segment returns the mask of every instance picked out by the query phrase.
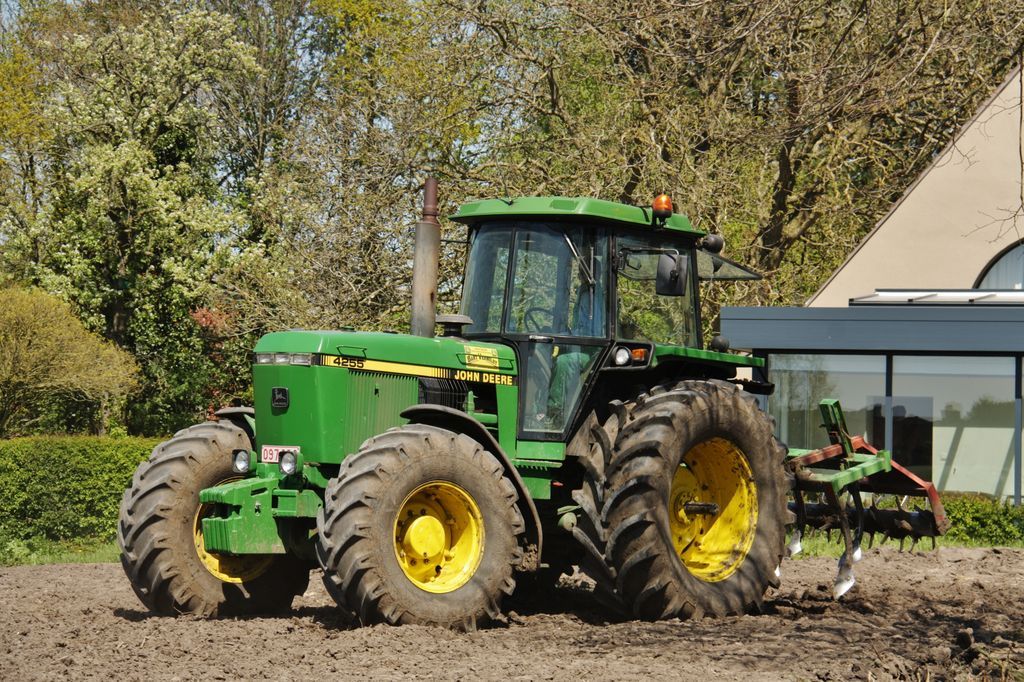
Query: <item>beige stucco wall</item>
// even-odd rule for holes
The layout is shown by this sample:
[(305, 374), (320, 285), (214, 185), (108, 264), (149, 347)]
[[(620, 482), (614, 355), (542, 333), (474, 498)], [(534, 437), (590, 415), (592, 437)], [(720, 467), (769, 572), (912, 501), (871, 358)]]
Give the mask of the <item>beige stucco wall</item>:
[(971, 288), (991, 260), (1007, 247), (1024, 239), (1024, 214), (1013, 212), (1021, 206), (1021, 77), (1019, 71), (1006, 79), (992, 98), (964, 128), (956, 140), (919, 179), (844, 264), (807, 304), (813, 307), (846, 307), (850, 298), (867, 295), (880, 288), (940, 289)]

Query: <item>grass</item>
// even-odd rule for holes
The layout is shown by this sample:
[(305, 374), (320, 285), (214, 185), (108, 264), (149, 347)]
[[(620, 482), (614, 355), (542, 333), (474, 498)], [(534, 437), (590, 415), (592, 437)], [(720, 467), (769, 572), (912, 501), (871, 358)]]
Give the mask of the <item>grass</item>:
[[(793, 558), (798, 559), (816, 557), (828, 557), (837, 559), (843, 552), (844, 547), (840, 531), (833, 531), (831, 542), (824, 533), (816, 532), (802, 538), (802, 551)], [(980, 548), (993, 547), (991, 543), (961, 539), (953, 539), (939, 536), (936, 540), (936, 547), (957, 547)], [(932, 548), (931, 539), (925, 538), (918, 542), (917, 549), (926, 551)], [(1024, 542), (1001, 543), (999, 547), (1024, 548)], [(885, 545), (899, 548), (899, 542), (892, 540), (888, 540)], [(882, 536), (878, 535), (875, 540), (874, 547), (882, 546)], [(908, 538), (904, 543), (904, 549), (909, 551), (911, 543)], [(868, 547), (867, 538), (865, 538), (864, 549)]]
[[(0, 550), (0, 566), (32, 565), (70, 563), (118, 563), (119, 550), (114, 540), (87, 540), (65, 541), (34, 540), (28, 543), (15, 540), (7, 542)], [(824, 534), (816, 533), (802, 539), (802, 551), (793, 558), (797, 560), (815, 557), (839, 558), (843, 551), (843, 545), (838, 532), (834, 532), (830, 542)], [(937, 541), (937, 547), (991, 547), (988, 543), (965, 540), (955, 540), (939, 537)], [(918, 543), (918, 550), (931, 550), (931, 540), (925, 539)], [(1017, 542), (999, 546), (1024, 548), (1024, 543)], [(895, 547), (899, 544), (891, 540), (886, 544)], [(909, 539), (904, 545), (909, 551), (910, 545)], [(880, 543), (876, 542), (874, 546), (878, 547)]]
[[(0, 537), (0, 566), (34, 565), (68, 563), (118, 563), (119, 550), (114, 540), (93, 538), (70, 541), (58, 541), (39, 539), (25, 541)], [(837, 558), (844, 552), (840, 532), (833, 531), (831, 542), (824, 533), (816, 532), (802, 538), (802, 551), (794, 559), (821, 557)], [(937, 547), (991, 547), (991, 543), (941, 537), (937, 541)], [(918, 549), (931, 550), (931, 540), (925, 539), (918, 543)], [(1024, 542), (1013, 542), (998, 545), (1016, 548), (1024, 548)], [(887, 545), (897, 547), (899, 542), (888, 540)], [(881, 536), (877, 536), (874, 547), (880, 546)], [(903, 546), (909, 550), (911, 544), (908, 539)]]
[(36, 538), (28, 541), (0, 537), (0, 566), (34, 565), (68, 563), (117, 563), (119, 554), (119, 550), (115, 541), (107, 539), (89, 538), (70, 541), (56, 541)]

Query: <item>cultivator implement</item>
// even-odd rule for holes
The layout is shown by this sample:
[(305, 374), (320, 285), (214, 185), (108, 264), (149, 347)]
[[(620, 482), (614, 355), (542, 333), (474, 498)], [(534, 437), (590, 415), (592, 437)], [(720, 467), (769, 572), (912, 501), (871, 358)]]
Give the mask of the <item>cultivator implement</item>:
[[(844, 542), (844, 552), (839, 561), (833, 596), (839, 598), (854, 585), (853, 564), (861, 559), (863, 536), (868, 535), (870, 545), (876, 534), (899, 540), (902, 546), (908, 537), (913, 545), (922, 538), (943, 535), (949, 525), (935, 487), (892, 460), (890, 452), (872, 447), (863, 437), (850, 435), (838, 400), (822, 400), (819, 407), (832, 445), (816, 450), (791, 449), (787, 456), (787, 465), (795, 480), (791, 509), (797, 517), (788, 548), (791, 556), (801, 551), (801, 540), (808, 527), (829, 533), (838, 529)], [(909, 498), (925, 498), (931, 509), (906, 508)], [(892, 503), (879, 505), (882, 496), (894, 496)], [(870, 496), (870, 504), (865, 506), (865, 496)]]

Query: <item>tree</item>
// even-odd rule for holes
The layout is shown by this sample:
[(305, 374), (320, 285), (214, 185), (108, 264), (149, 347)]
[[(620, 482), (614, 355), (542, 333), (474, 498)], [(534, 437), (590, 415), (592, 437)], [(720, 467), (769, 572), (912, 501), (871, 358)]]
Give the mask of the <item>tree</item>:
[(48, 74), (50, 93), (44, 107), (49, 129), (55, 131), (45, 148), (47, 205), (25, 229), (11, 232), (6, 250), (18, 252), (30, 281), (70, 301), (87, 326), (134, 354), (141, 365), (143, 392), (129, 407), (128, 424), (134, 432), (157, 433), (172, 431), (193, 421), (206, 409), (214, 392), (208, 335), (194, 313), (205, 305), (214, 271), (230, 259), (239, 216), (220, 200), (218, 147), (224, 132), (209, 103), (214, 84), (258, 70), (247, 47), (233, 37), (234, 23), (223, 15), (200, 11), (179, 12), (174, 7), (138, 14), (123, 6), (101, 7), (88, 4), (79, 11), (65, 7), (79, 22), (42, 21), (30, 43)]
[[(275, 169), (263, 175), (253, 206), (271, 228), (258, 256), (268, 267), (243, 269), (227, 278), (241, 317), (267, 327), (309, 325), (405, 328), (411, 236), (420, 184), (427, 173), (442, 177), (442, 200), (553, 193), (587, 195), (640, 204), (667, 190), (700, 227), (725, 234), (730, 254), (765, 271), (766, 280), (711, 290), (705, 320), (714, 320), (719, 302), (798, 303), (822, 282), (1000, 79), (1021, 47), (1024, 8), (1012, 3), (844, 2), (810, 7), (796, 0), (774, 3), (707, 1), (679, 4), (648, 0), (508, 0), (478, 4), (453, 0), (320, 0), (314, 5), (334, 20), (329, 76), (322, 79), (315, 102), (290, 130)], [(458, 245), (448, 245), (452, 252), (442, 262), (441, 299), (457, 299)], [(449, 225), (450, 238), (463, 234)]]
[[(134, 354), (142, 369), (142, 398), (132, 404), (129, 423), (134, 431), (164, 432), (188, 423), (211, 406), (247, 393), (249, 349), (264, 331), (294, 326), (405, 330), (408, 320), (412, 233), (425, 176), (441, 178), (442, 214), (471, 198), (541, 194), (585, 195), (642, 204), (664, 190), (700, 227), (724, 234), (729, 255), (765, 270), (766, 280), (708, 291), (704, 320), (714, 320), (718, 303), (798, 303), (819, 285), (952, 135), (1022, 53), (1024, 6), (1014, 2), (898, 0), (807, 2), (604, 0), (178, 0), (156, 4), (142, 0), (38, 0), (0, 17), (0, 278), (40, 286), (68, 301), (87, 326)], [(438, 297), (449, 310), (459, 299), (464, 228), (447, 223)]]
[(83, 400), (95, 403), (110, 403), (124, 397), (135, 385), (137, 367), (129, 355), (85, 328), (63, 301), (42, 292), (9, 287), (0, 290), (0, 438), (29, 425), (53, 403), (71, 400)]
[(260, 243), (272, 225), (264, 225), (264, 216), (254, 205), (265, 188), (264, 178), (275, 166), (288, 160), (287, 146), (291, 132), (311, 114), (326, 75), (325, 65), (332, 48), (331, 31), (326, 20), (310, 0), (207, 0), (203, 5), (234, 20), (236, 38), (249, 49), (258, 69), (225, 74), (211, 90), (213, 110), (225, 128), (218, 153), (224, 187), (248, 213), (245, 237), (252, 243)]
[(474, 171), (481, 179), (516, 193), (543, 191), (590, 194), (641, 204), (662, 190), (671, 193), (700, 226), (725, 233), (731, 252), (770, 275), (762, 284), (735, 289), (749, 303), (797, 303), (820, 284), (1006, 74), (1024, 45), (1024, 5), (1003, 2), (847, 1), (812, 5), (796, 0), (769, 3), (723, 0), (668, 4), (659, 0), (530, 0), (464, 5), (466, 21), (490, 37), (491, 60), (505, 71), (490, 98), (506, 104), (489, 109), (500, 119), (488, 127), (487, 155)]
[[(252, 196), (250, 213), (262, 226), (263, 244), (234, 263), (236, 267), (219, 278), (224, 287), (218, 305), (245, 327), (252, 330), (296, 326), (350, 326), (374, 329), (407, 330), (412, 230), (420, 209), (420, 188), (428, 173), (443, 179), (442, 211), (479, 190), (467, 171), (477, 150), (472, 149), (481, 132), (476, 124), (489, 87), (487, 56), (478, 49), (477, 38), (465, 32), (461, 12), (434, 2), (421, 3), (404, 0), (320, 0), (314, 4), (326, 31), (323, 75), (303, 117), (290, 130)], [(457, 245), (452, 246), (442, 261), (442, 296), (449, 304), (459, 293), (451, 283), (462, 271)], [(456, 240), (465, 233), (452, 227)]]

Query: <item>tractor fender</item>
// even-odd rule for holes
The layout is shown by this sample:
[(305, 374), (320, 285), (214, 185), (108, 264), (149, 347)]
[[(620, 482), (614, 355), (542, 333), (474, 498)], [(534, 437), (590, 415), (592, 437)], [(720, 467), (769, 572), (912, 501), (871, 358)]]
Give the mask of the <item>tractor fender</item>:
[(475, 440), (485, 449), (497, 458), (518, 493), (520, 510), (526, 522), (526, 534), (528, 549), (521, 568), (526, 571), (536, 571), (540, 566), (540, 561), (543, 536), (539, 516), (534, 503), (518, 471), (492, 434), (480, 423), (464, 412), (453, 408), (438, 405), (422, 404), (406, 408), (400, 415), (411, 423), (430, 425), (465, 435)]
[(241, 429), (245, 432), (254, 448), (256, 443), (255, 438), (255, 411), (253, 407), (249, 406), (238, 406), (221, 408), (213, 413), (219, 419), (227, 421)]

